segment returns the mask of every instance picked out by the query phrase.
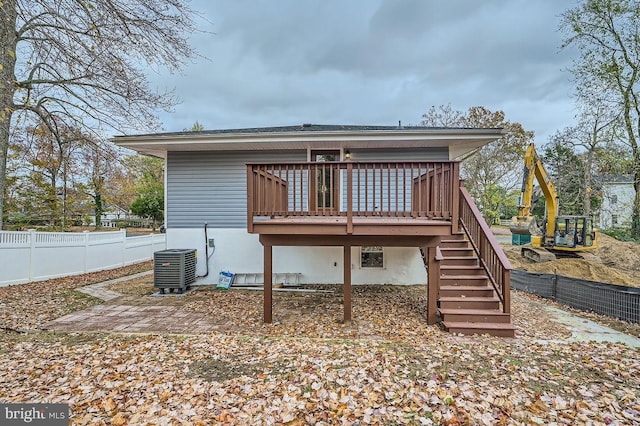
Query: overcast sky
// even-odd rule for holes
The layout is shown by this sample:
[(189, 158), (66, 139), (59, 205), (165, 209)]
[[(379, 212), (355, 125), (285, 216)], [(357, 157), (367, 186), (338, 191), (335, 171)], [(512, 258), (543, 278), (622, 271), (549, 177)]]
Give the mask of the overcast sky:
[(321, 124), (396, 125), (400, 119), (404, 125), (416, 125), (430, 106), (446, 104), (461, 110), (480, 105), (505, 112), (508, 120), (520, 122), (525, 129), (535, 131), (537, 144), (546, 143), (549, 136), (574, 122), (573, 87), (568, 69), (575, 51), (560, 49), (562, 37), (558, 30), (559, 15), (574, 4), (573, 0), (291, 0), (194, 0), (191, 5), (211, 22), (200, 22), (200, 27), (211, 33), (194, 35), (193, 44), (206, 58), (187, 65), (182, 75), (155, 75), (150, 78), (161, 88), (174, 88), (181, 101), (173, 113), (160, 115), (165, 131), (180, 131), (198, 121), (208, 129), (274, 126), (308, 123)]

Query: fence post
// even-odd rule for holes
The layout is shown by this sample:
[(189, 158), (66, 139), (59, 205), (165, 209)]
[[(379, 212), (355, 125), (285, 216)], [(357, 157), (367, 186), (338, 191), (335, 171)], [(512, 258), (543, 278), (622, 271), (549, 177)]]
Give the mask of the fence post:
[(507, 314), (511, 314), (510, 299), (510, 283), (511, 275), (510, 270), (504, 269), (502, 273), (502, 283), (503, 305), (503, 312)]
[(89, 243), (88, 245), (89, 239), (89, 231), (85, 230), (84, 232), (83, 230), (84, 238), (84, 273), (88, 273), (88, 253)]
[(122, 240), (122, 265), (123, 267), (126, 266), (126, 229), (122, 229), (121, 227), (120, 231)]
[(33, 259), (36, 246), (36, 233), (35, 229), (28, 229), (29, 237), (29, 241), (30, 245), (29, 254), (29, 261), (28, 280), (30, 283), (33, 279), (33, 268), (34, 264)]

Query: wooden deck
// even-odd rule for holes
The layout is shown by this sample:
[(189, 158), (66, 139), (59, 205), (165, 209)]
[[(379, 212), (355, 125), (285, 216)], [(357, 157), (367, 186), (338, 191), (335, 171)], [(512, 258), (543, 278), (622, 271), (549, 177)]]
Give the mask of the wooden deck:
[[(337, 246), (343, 249), (343, 265), (351, 265), (351, 247), (381, 246), (386, 247), (417, 247), (422, 253), (428, 284), (427, 320), (430, 325), (436, 323), (439, 315), (446, 318), (445, 327), (453, 332), (470, 333), (486, 333), (513, 337), (513, 328), (510, 324), (509, 273), (511, 267), (480, 213), (459, 180), (459, 164), (455, 162), (331, 162), (315, 163), (247, 164), (247, 231), (258, 235), (264, 251), (264, 322), (272, 322), (272, 290), (273, 246)], [(346, 267), (343, 274), (344, 323), (351, 321), (351, 268)], [(455, 241), (464, 234), (468, 240)], [(446, 285), (441, 290), (441, 279)], [(444, 244), (455, 245), (446, 249)]]

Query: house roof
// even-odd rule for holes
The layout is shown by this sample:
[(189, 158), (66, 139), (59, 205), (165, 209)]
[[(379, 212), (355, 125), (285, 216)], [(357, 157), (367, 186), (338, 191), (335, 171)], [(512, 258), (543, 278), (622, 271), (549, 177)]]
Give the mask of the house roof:
[(605, 175), (600, 178), (601, 182), (605, 185), (620, 184), (632, 184), (634, 180), (632, 175)]
[(145, 154), (164, 158), (167, 151), (190, 151), (263, 150), (280, 150), (316, 148), (328, 149), (351, 148), (401, 148), (424, 147), (448, 147), (451, 159), (459, 157), (501, 137), (503, 129), (489, 128), (457, 128), (406, 126), (326, 125), (309, 124), (302, 125), (253, 128), (193, 131), (117, 136), (112, 139), (117, 145)]

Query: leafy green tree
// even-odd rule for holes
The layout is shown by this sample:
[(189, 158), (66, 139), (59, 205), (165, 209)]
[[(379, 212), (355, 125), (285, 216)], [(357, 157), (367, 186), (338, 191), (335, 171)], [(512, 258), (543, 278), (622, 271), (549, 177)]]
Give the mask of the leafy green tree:
[(640, 238), (640, 51), (639, 47), (640, 33), (640, 2), (636, 0), (585, 0), (563, 13), (561, 21), (561, 28), (565, 34), (564, 46), (578, 47), (580, 54), (572, 69), (578, 87), (587, 87), (590, 91), (601, 93), (599, 102), (605, 102), (620, 115), (625, 135), (624, 143), (628, 144), (632, 153), (632, 167), (635, 196), (632, 217), (631, 232), (633, 237)]
[(193, 57), (195, 53), (188, 43), (188, 37), (195, 29), (192, 11), (184, 0), (123, 0), (116, 2), (109, 0), (3, 0), (0, 4), (0, 230), (2, 224), (9, 140), (13, 127), (38, 121), (44, 123), (54, 137), (62, 141), (58, 126), (63, 124), (68, 128), (76, 128), (95, 135), (102, 129), (107, 127), (119, 131), (130, 129), (151, 129), (157, 126), (155, 116), (158, 109), (168, 109), (177, 103), (172, 93), (159, 93), (149, 85), (142, 70), (145, 66), (165, 67), (172, 71), (178, 70), (186, 59)]
[(190, 131), (192, 132), (203, 131), (205, 130), (204, 125), (196, 121), (192, 126), (190, 129), (184, 129), (184, 131)]
[(129, 171), (135, 178), (135, 190), (137, 194), (137, 198), (131, 206), (131, 211), (135, 214), (152, 219), (154, 231), (158, 222), (164, 218), (164, 163), (162, 159), (152, 157), (135, 155), (125, 158), (124, 163)]
[(163, 194), (153, 193), (149, 193), (147, 194), (143, 194), (137, 199), (134, 202), (131, 206), (131, 212), (139, 216), (152, 219), (152, 229), (155, 230), (159, 222), (163, 220), (164, 216), (164, 198)]

